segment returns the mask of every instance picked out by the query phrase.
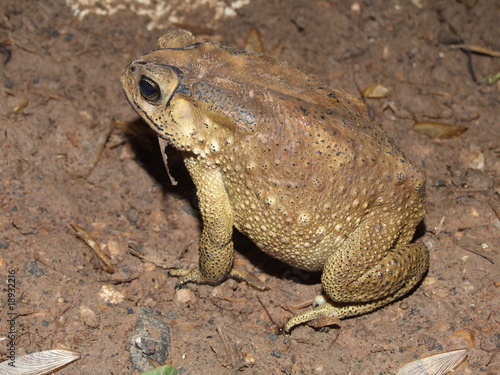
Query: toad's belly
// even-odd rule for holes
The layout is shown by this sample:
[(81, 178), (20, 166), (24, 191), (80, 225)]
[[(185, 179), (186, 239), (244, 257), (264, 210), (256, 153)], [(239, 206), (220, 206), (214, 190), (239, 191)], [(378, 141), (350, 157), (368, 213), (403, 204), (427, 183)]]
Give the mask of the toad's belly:
[[(338, 218), (345, 218), (347, 214), (341, 214), (346, 208), (338, 206), (339, 210), (333, 213), (331, 206), (327, 204), (322, 207), (305, 208), (295, 204), (280, 204), (280, 198), (270, 205), (266, 203), (262, 204), (260, 198), (247, 196), (247, 199), (239, 199), (232, 202), (234, 218), (234, 227), (247, 236), (265, 253), (290, 265), (302, 269), (312, 271), (320, 271), (330, 255), (337, 250), (347, 237), (346, 233), (352, 233), (361, 220), (351, 220), (343, 225), (338, 224)], [(322, 203), (320, 198), (317, 203)], [(321, 210), (327, 211), (320, 214)]]

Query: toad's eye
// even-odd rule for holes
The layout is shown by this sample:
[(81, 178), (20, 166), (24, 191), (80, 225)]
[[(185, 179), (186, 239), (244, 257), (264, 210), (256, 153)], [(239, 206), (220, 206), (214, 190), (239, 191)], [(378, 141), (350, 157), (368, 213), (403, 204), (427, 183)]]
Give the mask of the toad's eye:
[(140, 80), (139, 85), (140, 92), (142, 97), (146, 100), (150, 102), (157, 102), (161, 97), (161, 91), (159, 85), (154, 81), (148, 78), (143, 76)]

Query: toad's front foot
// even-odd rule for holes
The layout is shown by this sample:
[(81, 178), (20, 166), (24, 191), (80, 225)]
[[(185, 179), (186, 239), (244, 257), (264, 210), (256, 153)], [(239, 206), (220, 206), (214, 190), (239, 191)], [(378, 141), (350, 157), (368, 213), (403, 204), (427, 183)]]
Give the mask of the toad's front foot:
[(191, 269), (179, 269), (169, 270), (169, 276), (178, 277), (182, 279), (177, 283), (175, 288), (176, 290), (181, 289), (188, 283), (207, 284), (217, 284), (225, 279), (224, 277), (220, 280), (213, 280), (208, 278), (201, 273), (199, 269), (195, 268)]
[(203, 275), (199, 269), (195, 268), (196, 269), (177, 269), (169, 271), (169, 275), (175, 277), (180, 277), (181, 279), (176, 285), (175, 289), (177, 290), (183, 288), (187, 283), (208, 284), (215, 285), (220, 283), (229, 278), (239, 281), (243, 281), (255, 288), (261, 290), (268, 290), (269, 288), (256, 277), (252, 274), (242, 270), (232, 269), (227, 276), (214, 280)]

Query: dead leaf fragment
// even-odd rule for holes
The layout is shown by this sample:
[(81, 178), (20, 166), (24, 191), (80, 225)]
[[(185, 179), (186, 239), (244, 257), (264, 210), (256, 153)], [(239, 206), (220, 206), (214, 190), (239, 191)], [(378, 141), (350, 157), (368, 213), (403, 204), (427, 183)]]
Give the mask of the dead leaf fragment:
[(16, 114), (22, 113), (24, 109), (28, 106), (29, 102), (29, 98), (26, 98), (22, 100), (21, 103), (16, 106), (13, 111)]
[(269, 290), (270, 288), (257, 277), (251, 273), (243, 270), (241, 269), (236, 269), (238, 270), (234, 270), (232, 277), (233, 278), (237, 280), (246, 282), (247, 284), (255, 289), (263, 291)]
[(252, 356), (249, 358), (247, 357), (247, 353), (245, 353), (232, 335), (223, 331), (222, 328), (217, 325), (216, 330), (220, 340), (221, 340), (223, 349), (221, 350), (216, 350), (212, 345), (211, 348), (215, 354), (218, 359), (224, 367), (229, 368), (236, 369), (240, 370), (246, 367), (252, 367), (255, 362)]
[(68, 131), (67, 133), (66, 131), (66, 136), (71, 143), (75, 148), (79, 148), (81, 146), (81, 142), (80, 141), (74, 132)]
[(478, 0), (456, 0), (459, 2), (464, 4), (467, 8), (471, 8), (475, 6), (477, 4)]
[(474, 347), (475, 341), (475, 337), (474, 333), (469, 330), (465, 329), (463, 329), (458, 331), (453, 335), (456, 337), (464, 340), (471, 348)]
[(470, 145), (470, 148), (462, 149), (459, 155), (459, 160), (462, 165), (466, 168), (478, 170), (485, 170), (485, 158), (484, 154), (478, 146), (474, 145)]
[(79, 226), (71, 223), (71, 225), (75, 231), (77, 236), (85, 242), (94, 252), (98, 258), (102, 261), (105, 271), (109, 273), (114, 273), (114, 267), (108, 255), (102, 251), (101, 247), (95, 239), (85, 230)]
[(167, 173), (168, 176), (172, 185), (172, 186), (176, 186), (179, 182), (171, 175), (168, 163), (168, 157), (166, 151), (166, 147), (168, 146), (168, 142), (162, 138), (158, 138), (158, 140), (160, 147), (162, 156)]
[(449, 124), (440, 123), (432, 122), (417, 122), (413, 124), (412, 129), (417, 132), (425, 135), (431, 138), (436, 139), (444, 139), (457, 137), (467, 131), (467, 127)]
[(422, 0), (411, 0), (411, 1), (413, 4), (414, 5), (419, 9), (422, 9), (423, 7)]
[(247, 34), (245, 38), (245, 41), (244, 50), (248, 52), (252, 52), (263, 53), (265, 52), (261, 35), (258, 29), (256, 28), (252, 28)]
[(484, 47), (468, 44), (459, 44), (455, 45), (452, 45), (451, 48), (456, 49), (461, 49), (465, 50), (479, 54), (495, 57), (500, 57), (500, 51), (491, 50), (491, 49)]
[(370, 85), (363, 90), (362, 95), (363, 97), (370, 98), (378, 99), (387, 97), (388, 94), (390, 90), (388, 88), (377, 83)]

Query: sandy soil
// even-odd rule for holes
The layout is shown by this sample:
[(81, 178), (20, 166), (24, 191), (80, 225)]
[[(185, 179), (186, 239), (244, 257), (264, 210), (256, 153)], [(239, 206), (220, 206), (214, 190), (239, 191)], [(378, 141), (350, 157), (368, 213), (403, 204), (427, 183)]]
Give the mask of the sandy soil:
[[(399, 365), (426, 355), (467, 347), (470, 355), (455, 374), (500, 374), (499, 258), (500, 166), (499, 84), (476, 84), (468, 66), (472, 66), (477, 79), (500, 71), (500, 59), (486, 55), (468, 54), (451, 46), (462, 43), (500, 50), (499, 7), (495, 0), (480, 0), (472, 9), (457, 1), (293, 1), (252, 0), (236, 2), (208, 1), (133, 2), (108, 0), (82, 9), (77, 2), (8, 0), (0, 4), (0, 176), (0, 336), (8, 332), (7, 272), (15, 271), (16, 355), (55, 348), (65, 348), (81, 353), (81, 359), (58, 373), (63, 374), (137, 374), (155, 362), (173, 364), (181, 374), (394, 374)], [(242, 49), (248, 30), (258, 28), (267, 53), (290, 62), (355, 95), (373, 83), (390, 89), (385, 98), (366, 99), (383, 125), (409, 157), (424, 168), (428, 177), (428, 214), (416, 238), (429, 246), (431, 257), (430, 271), (421, 286), (408, 297), (373, 313), (318, 330), (306, 325), (296, 328), (289, 337), (276, 332), (301, 303), (310, 301), (321, 290), (318, 276), (290, 268), (260, 253), (246, 238), (236, 235), (237, 263), (260, 277), (272, 289), (263, 292), (230, 280), (216, 287), (192, 285), (176, 293), (175, 280), (167, 276), (168, 268), (196, 264), (200, 224), (192, 185), (174, 149), (170, 152), (171, 172), (180, 182), (172, 187), (167, 177), (156, 142), (126, 102), (118, 82), (123, 68), (135, 57), (152, 49), (163, 30), (175, 23), (191, 30), (200, 38), (212, 38)], [(411, 130), (414, 121), (429, 121), (468, 127), (468, 131), (453, 139), (437, 140)], [(70, 224), (86, 229), (110, 253), (115, 272), (110, 275)], [(0, 358), (7, 358), (5, 341), (0, 343)]]

